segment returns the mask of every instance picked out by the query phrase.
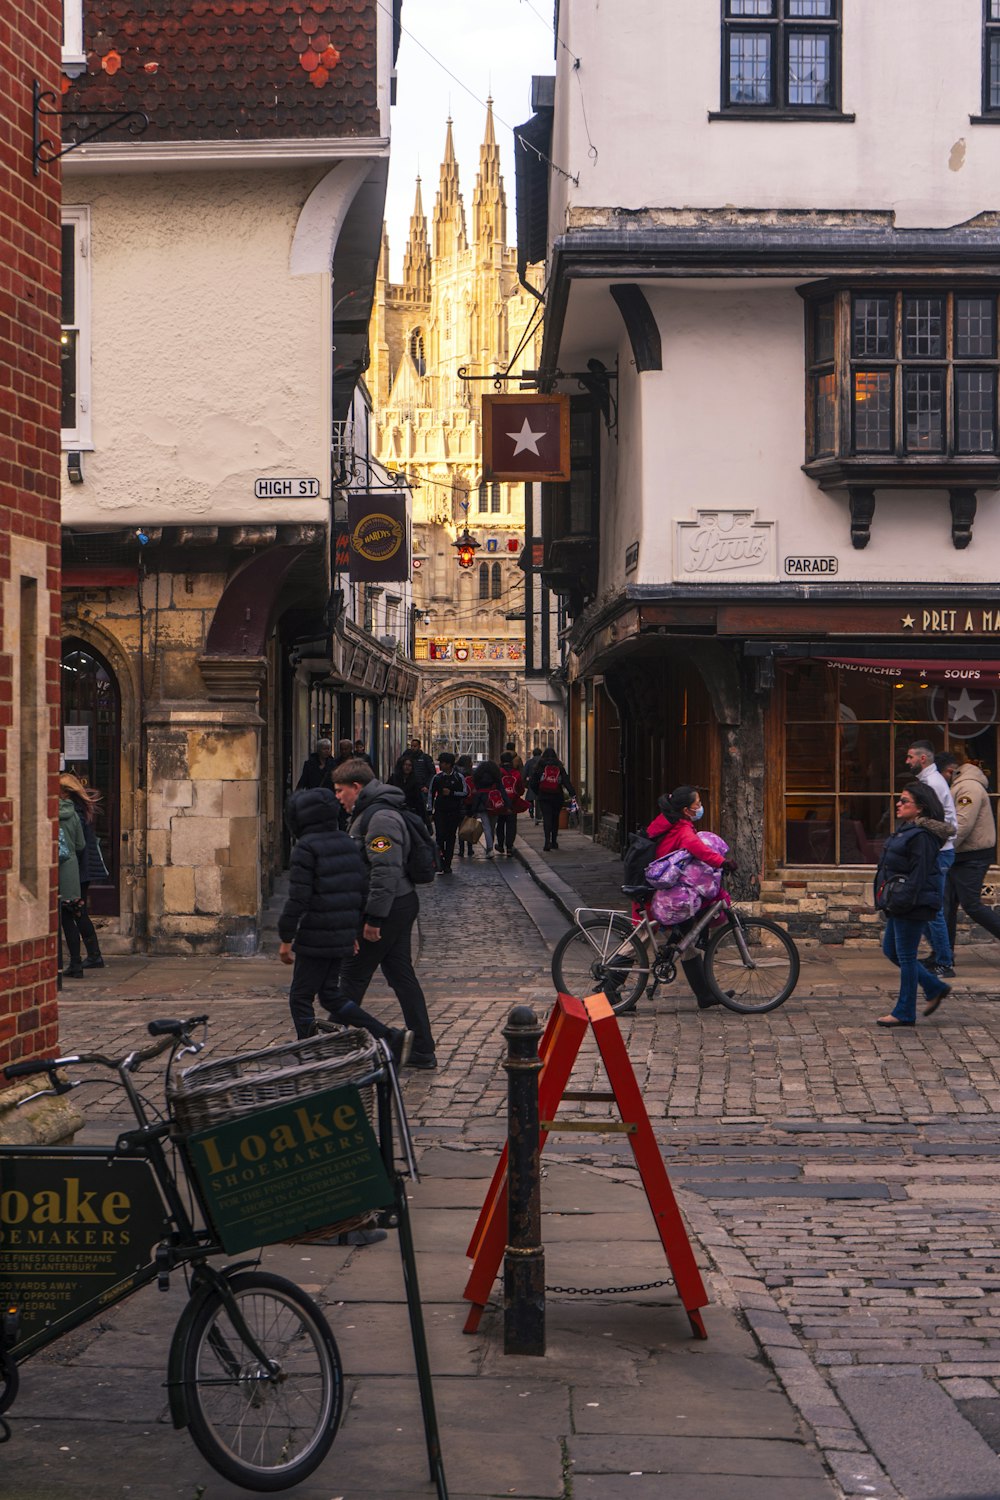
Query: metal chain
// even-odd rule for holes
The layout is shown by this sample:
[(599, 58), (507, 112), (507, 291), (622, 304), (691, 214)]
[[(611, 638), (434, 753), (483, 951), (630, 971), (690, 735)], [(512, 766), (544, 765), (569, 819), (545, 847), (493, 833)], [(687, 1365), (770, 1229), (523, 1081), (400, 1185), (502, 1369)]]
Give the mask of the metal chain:
[(550, 1285), (545, 1286), (544, 1291), (560, 1294), (585, 1296), (590, 1295), (606, 1295), (645, 1291), (674, 1285), (674, 1281), (670, 1278), (661, 1280), (625, 1286), (611, 1287), (581, 1287)]

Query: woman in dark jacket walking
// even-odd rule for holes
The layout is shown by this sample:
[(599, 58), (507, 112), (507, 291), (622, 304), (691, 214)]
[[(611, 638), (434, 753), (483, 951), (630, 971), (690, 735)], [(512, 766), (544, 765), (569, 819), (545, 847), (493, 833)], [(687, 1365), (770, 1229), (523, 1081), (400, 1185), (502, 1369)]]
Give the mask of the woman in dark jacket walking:
[(491, 860), (494, 856), (494, 835), (496, 819), (510, 811), (510, 800), (504, 788), (499, 768), (493, 761), (483, 760), (472, 771), (472, 792), (466, 804), (467, 810), (472, 816), (478, 817), (483, 827), (485, 842), (485, 857)]
[(398, 1067), (405, 1062), (412, 1033), (389, 1028), (339, 993), (341, 963), (356, 952), (366, 878), (365, 864), (354, 839), (339, 828), (339, 805), (333, 793), (323, 787), (294, 792), (286, 804), (285, 818), (294, 840), (289, 867), (289, 893), (278, 923), (280, 961), (295, 965), (289, 993), (290, 1010), (298, 1039), (308, 1037), (315, 1032), (314, 1000), (317, 996), (332, 1021), (345, 1025), (364, 1027), (376, 1037), (390, 1042)]
[(897, 827), (884, 844), (875, 879), (875, 905), (887, 915), (882, 952), (900, 971), (899, 997), (892, 1012), (877, 1019), (878, 1026), (891, 1028), (915, 1026), (918, 984), (927, 998), (924, 1015), (932, 1015), (951, 988), (927, 969), (916, 958), (923, 924), (940, 911), (941, 899), (937, 874), (937, 855), (950, 830), (941, 803), (930, 786), (914, 780), (899, 794), (896, 805)]
[(84, 848), (78, 855), (81, 893), (81, 901), (76, 919), (79, 935), (86, 949), (87, 957), (82, 967), (88, 970), (105, 967), (96, 931), (87, 907), (88, 890), (92, 883), (109, 879), (95, 828), (96, 811), (102, 794), (86, 786), (75, 774), (63, 772), (60, 776), (60, 790), (62, 795), (70, 799), (79, 816), (84, 836)]
[(558, 848), (559, 819), (566, 797), (575, 797), (575, 791), (564, 768), (553, 747), (547, 747), (542, 753), (528, 783), (542, 814), (545, 851)]
[(403, 791), (407, 808), (421, 817), (426, 825), (428, 821), (427, 782), (423, 781), (415, 763), (411, 757), (403, 756), (390, 777), (388, 784), (396, 787)]

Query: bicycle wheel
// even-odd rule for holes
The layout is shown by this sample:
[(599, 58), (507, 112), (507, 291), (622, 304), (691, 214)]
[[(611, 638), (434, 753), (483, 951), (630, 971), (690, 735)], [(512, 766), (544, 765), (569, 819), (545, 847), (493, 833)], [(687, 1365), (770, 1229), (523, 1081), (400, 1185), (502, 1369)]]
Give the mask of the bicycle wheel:
[(183, 1354), (183, 1377), (188, 1391), (190, 1434), (203, 1455), (220, 1474), (247, 1488), (269, 1492), (294, 1486), (315, 1470), (330, 1449), (340, 1420), (343, 1394), (342, 1367), (335, 1339), (319, 1307), (293, 1283), (264, 1271), (250, 1271), (232, 1276), (229, 1285), (247, 1329), (272, 1366), (266, 1369), (237, 1329), (220, 1295), (210, 1294), (193, 1321)]
[(799, 976), (800, 964), (798, 952), (792, 939), (779, 925), (765, 918), (745, 915), (732, 911), (730, 923), (718, 929), (709, 939), (704, 956), (704, 968), (707, 981), (719, 1000), (730, 1009), (739, 1013), (764, 1013), (779, 1007), (794, 990)]
[(604, 994), (615, 1013), (631, 1010), (645, 991), (651, 972), (649, 960), (644, 944), (637, 938), (627, 917), (617, 916), (609, 918), (591, 918), (574, 927), (560, 939), (553, 953), (552, 975), (556, 990), (580, 998), (597, 993)]

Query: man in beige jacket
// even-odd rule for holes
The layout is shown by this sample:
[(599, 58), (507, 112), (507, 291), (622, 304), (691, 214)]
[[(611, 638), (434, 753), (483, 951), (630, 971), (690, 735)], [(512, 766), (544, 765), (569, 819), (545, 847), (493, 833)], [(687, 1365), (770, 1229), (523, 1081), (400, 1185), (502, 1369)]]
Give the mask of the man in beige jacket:
[(948, 875), (945, 896), (945, 914), (953, 952), (958, 906), (962, 907), (970, 919), (981, 926), (995, 938), (1000, 939), (1000, 916), (982, 901), (982, 886), (990, 865), (995, 862), (997, 830), (988, 792), (988, 780), (981, 768), (972, 762), (960, 763), (949, 751), (936, 757), (938, 769), (949, 782), (955, 804), (958, 828), (955, 839), (955, 861)]

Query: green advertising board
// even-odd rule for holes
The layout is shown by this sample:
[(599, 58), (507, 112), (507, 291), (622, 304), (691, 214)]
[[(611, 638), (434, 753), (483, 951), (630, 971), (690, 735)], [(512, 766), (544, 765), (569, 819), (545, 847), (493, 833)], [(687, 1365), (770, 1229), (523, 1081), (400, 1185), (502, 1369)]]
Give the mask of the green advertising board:
[(228, 1254), (294, 1237), (393, 1203), (393, 1191), (357, 1087), (344, 1085), (273, 1106), (189, 1136), (186, 1149), (215, 1229)]
[(138, 1275), (150, 1262), (155, 1244), (169, 1229), (167, 1214), (149, 1162), (96, 1153), (66, 1151), (49, 1156), (29, 1153), (0, 1157), (0, 1300), (20, 1308), (19, 1346), (28, 1345), (40, 1333), (79, 1321), (79, 1310), (96, 1298), (109, 1305), (135, 1284)]

